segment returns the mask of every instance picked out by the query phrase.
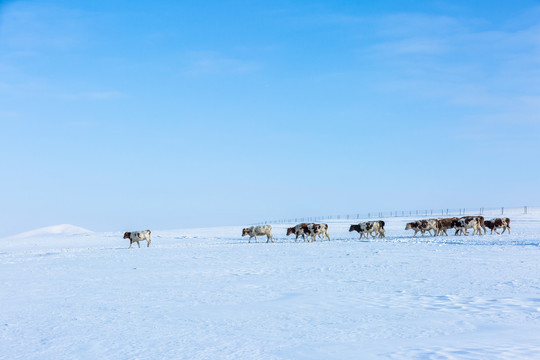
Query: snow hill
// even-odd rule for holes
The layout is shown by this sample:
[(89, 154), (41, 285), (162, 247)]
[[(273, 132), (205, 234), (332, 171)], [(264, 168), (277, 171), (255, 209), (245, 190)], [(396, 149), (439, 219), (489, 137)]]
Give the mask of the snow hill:
[(288, 224), (272, 225), (276, 243), (249, 243), (241, 235), (242, 226), (161, 231), (152, 230), (152, 246), (128, 249), (129, 243), (120, 233), (83, 233), (77, 236), (69, 232), (0, 240), (0, 358), (11, 359), (334, 359), (540, 359), (540, 209), (531, 209), (530, 213), (510, 212), (512, 234), (413, 238), (404, 228), (409, 218), (385, 218), (387, 239), (358, 240), (358, 233), (348, 233), (349, 224), (359, 220), (328, 220), (331, 242), (304, 243), (285, 236)]
[(60, 225), (45, 227), (25, 232), (13, 236), (10, 238), (19, 239), (32, 237), (43, 236), (49, 236), (53, 235), (66, 236), (80, 235), (89, 234), (93, 233), (93, 231), (80, 227), (68, 224), (62, 224)]

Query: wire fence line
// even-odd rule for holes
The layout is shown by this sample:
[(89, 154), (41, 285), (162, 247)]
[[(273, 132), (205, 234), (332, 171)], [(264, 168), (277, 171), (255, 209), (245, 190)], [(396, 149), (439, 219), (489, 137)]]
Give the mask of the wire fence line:
[(274, 224), (288, 224), (306, 222), (327, 221), (356, 220), (394, 218), (402, 218), (415, 216), (424, 218), (429, 217), (443, 217), (466, 216), (471, 215), (494, 216), (492, 217), (516, 214), (528, 214), (532, 211), (540, 211), (540, 207), (532, 207), (524, 206), (522, 207), (515, 207), (507, 208), (503, 207), (495, 208), (454, 208), (421, 210), (395, 211), (386, 211), (346, 214), (342, 214), (322, 216), (298, 217), (283, 219), (262, 221), (253, 225)]

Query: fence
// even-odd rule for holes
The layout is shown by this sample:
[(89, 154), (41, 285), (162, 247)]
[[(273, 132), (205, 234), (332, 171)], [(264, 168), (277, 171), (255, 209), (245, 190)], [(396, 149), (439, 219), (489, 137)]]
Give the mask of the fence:
[(362, 220), (405, 217), (436, 217), (455, 216), (478, 215), (498, 216), (516, 214), (528, 214), (532, 210), (540, 210), (538, 207), (531, 208), (527, 206), (517, 207), (507, 208), (503, 207), (497, 208), (489, 208), (487, 209), (482, 207), (478, 208), (440, 209), (397, 211), (374, 212), (337, 215), (320, 216), (298, 217), (284, 219), (264, 221), (256, 224), (289, 224), (303, 222), (332, 221), (333, 220)]

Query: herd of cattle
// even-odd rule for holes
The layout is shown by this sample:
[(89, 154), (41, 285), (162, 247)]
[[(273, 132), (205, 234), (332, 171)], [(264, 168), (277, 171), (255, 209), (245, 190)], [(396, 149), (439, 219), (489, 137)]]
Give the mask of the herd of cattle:
[(427, 232), (431, 235), (431, 231), (433, 231), (433, 236), (443, 235), (448, 235), (446, 230), (455, 229), (455, 235), (468, 235), (467, 230), (469, 229), (473, 229), (472, 235), (482, 235), (482, 229), (486, 235), (486, 227), (491, 230), (492, 235), (494, 231), (498, 235), (497, 229), (503, 229), (501, 233), (502, 235), (507, 229), (510, 234), (510, 218), (497, 218), (490, 220), (485, 220), (483, 216), (466, 216), (459, 218), (455, 217), (449, 218), (431, 219), (414, 221), (406, 224), (405, 230), (414, 230), (414, 238), (418, 232), (421, 232), (422, 236)]
[[(405, 230), (414, 230), (414, 238), (419, 231), (423, 237), (427, 233), (433, 236), (445, 235), (448, 236), (447, 230), (455, 229), (455, 235), (469, 235), (467, 229), (473, 229), (472, 235), (482, 235), (487, 233), (486, 227), (498, 235), (497, 229), (502, 229), (502, 235), (507, 229), (510, 234), (510, 218), (497, 218), (490, 220), (485, 220), (483, 216), (465, 216), (459, 217), (421, 220), (410, 222), (406, 224)], [(287, 229), (287, 236), (291, 235), (295, 235), (295, 242), (300, 236), (305, 241), (316, 241), (317, 238), (330, 240), (327, 224), (307, 223), (302, 223)], [(384, 220), (371, 221), (350, 225), (349, 232), (357, 231), (360, 235), (360, 239), (365, 236), (367, 239), (371, 235), (373, 238), (378, 237), (383, 238), (386, 236)], [(257, 243), (257, 236), (266, 236), (268, 241), (274, 242), (271, 225), (260, 225), (242, 229), (242, 236), (249, 236), (249, 243), (253, 237)]]
[[(468, 235), (467, 230), (473, 229), (472, 235), (482, 235), (487, 233), (486, 227), (498, 235), (497, 229), (502, 229), (501, 235), (507, 230), (510, 234), (510, 218), (497, 218), (490, 220), (485, 220), (483, 216), (465, 216), (460, 218), (455, 217), (449, 218), (430, 219), (411, 222), (406, 224), (405, 230), (414, 230), (414, 238), (419, 231), (423, 237), (426, 232), (433, 236), (444, 235), (448, 236), (447, 230), (455, 229), (455, 235)], [(305, 241), (316, 241), (319, 237), (323, 242), (326, 237), (329, 241), (328, 224), (307, 223), (301, 223), (287, 229), (287, 236), (291, 235), (295, 235), (295, 243), (300, 236)], [(360, 239), (364, 236), (368, 239), (370, 234), (373, 238), (377, 237), (384, 238), (386, 235), (384, 227), (386, 222), (380, 220), (378, 221), (371, 221), (350, 225), (349, 232), (357, 231), (360, 235)], [(249, 236), (249, 244), (253, 237), (257, 243), (257, 236), (266, 236), (268, 242), (274, 242), (271, 225), (260, 225), (244, 228), (242, 232), (242, 236)], [(130, 249), (132, 244), (136, 242), (140, 249), (140, 241), (146, 241), (149, 248), (151, 241), (150, 239), (151, 231), (149, 230), (133, 232), (124, 232), (124, 239), (130, 239)]]

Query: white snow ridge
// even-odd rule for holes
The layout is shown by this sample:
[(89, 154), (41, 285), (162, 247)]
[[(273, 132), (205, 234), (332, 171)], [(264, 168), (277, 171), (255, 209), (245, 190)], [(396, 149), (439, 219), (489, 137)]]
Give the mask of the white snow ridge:
[(93, 231), (80, 227), (74, 225), (66, 224), (62, 224), (60, 225), (50, 226), (37, 229), (25, 232), (10, 237), (18, 239), (32, 237), (40, 236), (61, 235), (69, 236), (78, 235), (89, 234), (93, 233)]

